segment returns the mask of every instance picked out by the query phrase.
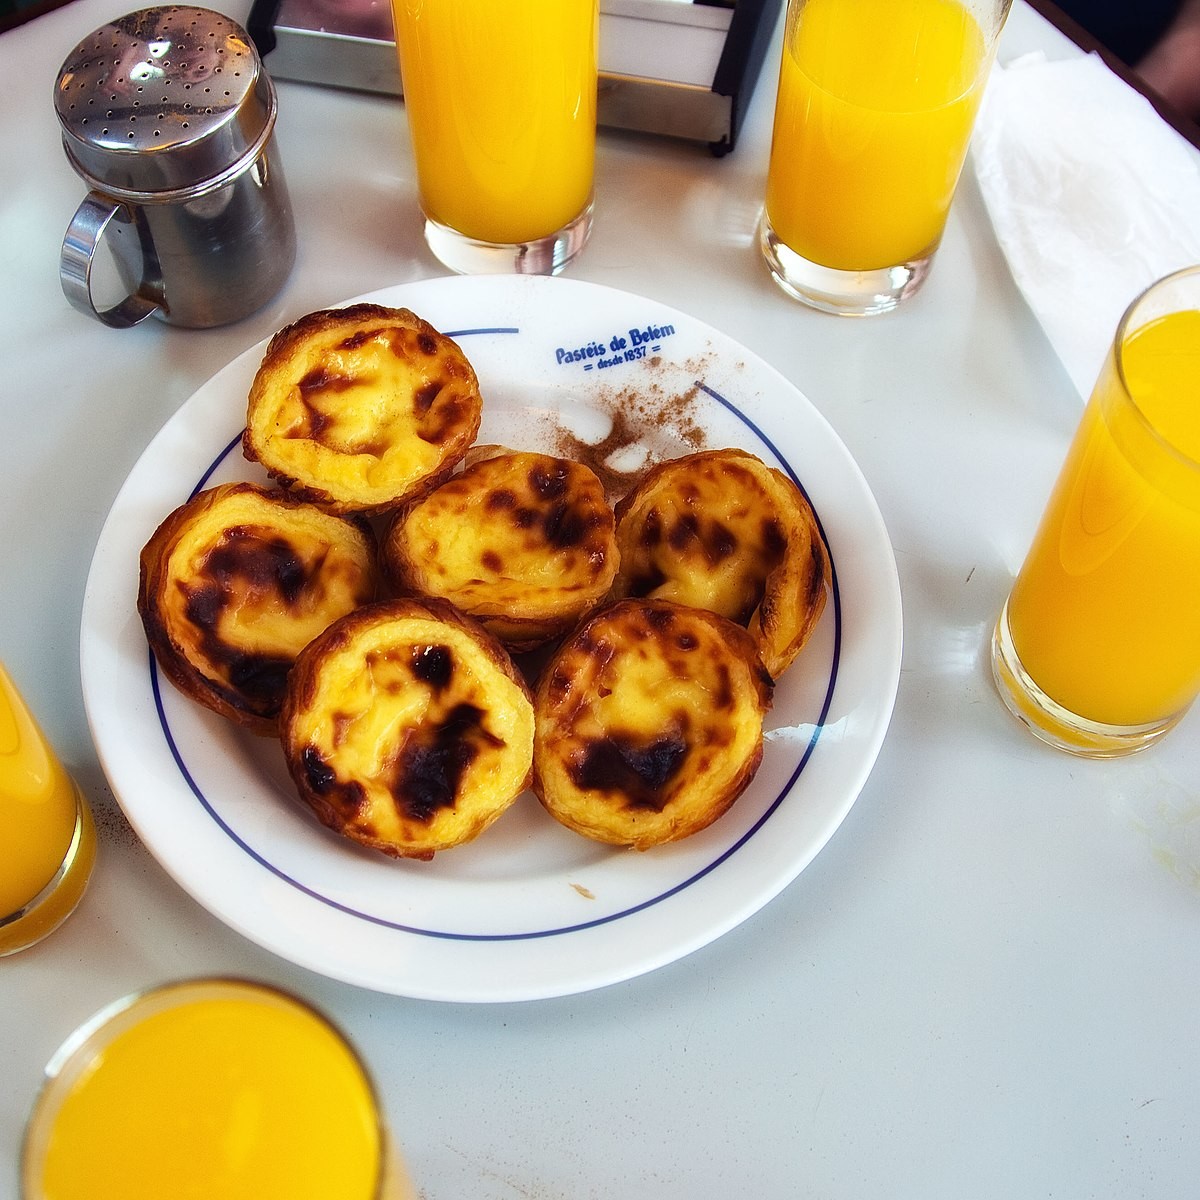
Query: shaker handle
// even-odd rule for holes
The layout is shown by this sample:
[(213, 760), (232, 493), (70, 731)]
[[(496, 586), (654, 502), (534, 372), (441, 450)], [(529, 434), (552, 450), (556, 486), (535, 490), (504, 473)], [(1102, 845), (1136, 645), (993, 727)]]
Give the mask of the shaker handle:
[(89, 193), (77, 210), (66, 232), (60, 254), (60, 280), (66, 298), (77, 309), (114, 328), (128, 328), (140, 322), (153, 313), (160, 305), (134, 291), (114, 306), (104, 309), (97, 307), (91, 291), (91, 275), (95, 252), (110, 222), (115, 218), (132, 225), (132, 219), (124, 205), (114, 203), (95, 191)]

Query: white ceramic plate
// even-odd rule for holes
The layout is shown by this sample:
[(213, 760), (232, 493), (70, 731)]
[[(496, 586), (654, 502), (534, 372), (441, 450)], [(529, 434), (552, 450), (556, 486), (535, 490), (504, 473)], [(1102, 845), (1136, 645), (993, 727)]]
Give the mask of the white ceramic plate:
[(323, 829), (296, 800), (277, 742), (248, 735), (184, 698), (160, 675), (149, 653), (135, 606), (139, 551), (163, 517), (201, 487), (233, 478), (265, 478), (239, 453), (247, 392), (264, 347), (253, 347), (204, 385), (156, 435), (119, 493), (99, 539), (84, 600), (81, 649), (83, 689), (91, 729), (107, 777), (134, 829), (184, 889), (232, 928), (281, 956), (328, 976), (396, 995), (467, 1002), (522, 1000), (579, 992), (645, 973), (701, 947), (753, 914), (797, 876), (832, 836), (861, 791), (884, 737), (898, 685), (902, 613), (894, 558), (879, 511), (855, 463), (824, 419), (780, 374), (730, 339), (676, 310), (633, 295), (570, 280), (514, 277), (455, 278), (400, 285), (366, 299), (413, 309), (459, 342), (477, 370), (485, 401), (480, 441), (561, 452), (573, 436), (593, 444), (609, 430), (624, 467), (698, 446), (742, 446), (795, 477), (813, 504), (832, 555), (835, 588), (813, 641), (777, 686), (761, 770), (735, 806), (710, 828), (683, 842), (640, 853), (599, 846), (560, 827), (529, 793), (474, 842), (425, 863), (389, 860)]

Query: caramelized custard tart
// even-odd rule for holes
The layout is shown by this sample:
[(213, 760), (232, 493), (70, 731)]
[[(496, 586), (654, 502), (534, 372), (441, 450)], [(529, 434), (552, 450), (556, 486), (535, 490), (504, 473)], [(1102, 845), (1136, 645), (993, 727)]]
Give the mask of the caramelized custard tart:
[(375, 598), (378, 582), (375, 539), (363, 523), (330, 514), (279, 491), (243, 482), (208, 488), (167, 516), (142, 550), (137, 605), (149, 643), (163, 671), (182, 692), (229, 719), (260, 734), (274, 734), (288, 670), (301, 649), (336, 618)]
[(538, 453), (500, 452), (470, 463), (465, 469), (399, 514), (382, 544), (383, 564), (396, 590), (444, 597), (478, 619), (511, 650), (529, 650), (570, 630), (607, 595), (617, 570), (614, 516), (600, 481), (588, 466)]
[(269, 343), (250, 390), (243, 449), (246, 459), (260, 462), (282, 486), (335, 512), (379, 513), (390, 510), (444, 478), (463, 457), (478, 433), (482, 404), (476, 374), (458, 345), (408, 310), (359, 303), (346, 308), (314, 312), (279, 331)]
[(505, 811), (528, 785), (532, 758), (533, 710), (529, 690), (502, 646), (479, 625), (442, 600), (397, 599), (363, 607), (336, 622), (302, 651), (290, 675), (280, 726), (285, 759), (300, 796), (324, 825), (359, 843), (393, 857), (423, 859), (473, 839)]
[(535, 693), (536, 730), (533, 789), (548, 812), (568, 828), (600, 842), (645, 849), (697, 833), (727, 811), (753, 778), (762, 758), (762, 722), (771, 702), (772, 684), (747, 631), (714, 613), (661, 600), (624, 600), (595, 614), (560, 647), (541, 675)]
[(800, 490), (787, 476), (743, 450), (723, 449), (695, 453), (656, 465), (616, 506), (620, 568), (614, 595), (667, 599), (715, 612), (750, 630), (768, 672), (777, 679), (804, 648), (823, 611), (830, 580), (830, 562), (812, 510)]

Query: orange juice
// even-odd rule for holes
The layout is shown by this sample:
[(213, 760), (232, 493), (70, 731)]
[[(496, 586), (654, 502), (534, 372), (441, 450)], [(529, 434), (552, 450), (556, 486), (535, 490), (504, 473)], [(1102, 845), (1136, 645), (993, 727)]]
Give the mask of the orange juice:
[(990, 64), (992, 40), (962, 4), (952, 0), (794, 0), (788, 13), (766, 194), (766, 215), (778, 238), (803, 259), (835, 270), (867, 272), (928, 257), (940, 241)]
[(588, 205), (592, 189), (595, 145), (598, 21), (596, 0), (425, 0), (391, 0), (404, 92), (424, 216), (469, 238), (500, 244), (524, 243), (550, 235), (574, 220)]
[(1012, 643), (1024, 669), (1048, 697), (1074, 714), (1110, 726), (1139, 726), (1167, 720), (1185, 709), (1200, 690), (1200, 310), (1163, 315), (1126, 335), (1117, 358), (1111, 353), (1086, 410), (1030, 552), (1014, 586), (1007, 612)]
[(74, 783), (51, 748), (4, 668), (0, 665), (0, 955), (30, 946), (54, 929), (74, 909), (86, 885), (95, 856), (95, 832), (91, 816)]
[(372, 1200), (380, 1194), (384, 1141), (371, 1082), (353, 1050), (328, 1023), (307, 1006), (273, 990), (233, 981), (202, 981), (153, 991), (111, 1015), (52, 1071), (28, 1130), (23, 1167), (27, 1198), (57, 1200)]

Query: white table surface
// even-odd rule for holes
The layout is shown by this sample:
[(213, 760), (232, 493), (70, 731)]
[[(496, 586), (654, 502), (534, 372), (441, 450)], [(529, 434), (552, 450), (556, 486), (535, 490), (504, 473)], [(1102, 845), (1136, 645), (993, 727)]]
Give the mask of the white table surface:
[[(79, 681), (78, 633), (83, 589), (95, 540), (118, 487), (154, 432), (219, 367), (297, 315), (369, 290), (443, 273), (422, 243), (403, 111), (396, 100), (282, 83), (278, 137), (299, 226), (299, 260), (286, 288), (262, 313), (207, 333), (172, 330), (152, 320), (131, 331), (111, 331), (68, 307), (56, 279), (59, 241), (84, 190), (61, 154), (51, 96), (58, 65), (79, 39), (132, 4), (79, 0), (0, 37), (0, 463), (0, 654), (96, 807), (101, 827), (100, 863), (73, 920), (36, 949), (0, 962), (0, 1196), (13, 1195), (21, 1127), (47, 1056), (78, 1022), (113, 997), (166, 980), (204, 973), (238, 973), (288, 986), (335, 1014), (370, 1060), (420, 1194), (428, 1200), (763, 1197), (822, 1200), (1190, 1197), (1196, 1194), (1200, 1151), (1200, 777), (1195, 713), (1161, 747), (1123, 762), (1086, 763), (1042, 747), (1004, 711), (991, 685), (984, 647), (1079, 412), (1069, 381), (1013, 284), (968, 172), (927, 288), (895, 315), (864, 322), (836, 319), (794, 305), (771, 284), (751, 242), (765, 175), (774, 89), (773, 64), (755, 94), (737, 150), (722, 161), (691, 145), (603, 132), (599, 141), (595, 232), (571, 276), (641, 293), (691, 313), (750, 347), (792, 380), (833, 423), (873, 487), (895, 548), (905, 608), (904, 661), (894, 719), (875, 769), (843, 826), (800, 877), (757, 915), (704, 949), (642, 978), (570, 998), (506, 1005), (440, 1005), (363, 991), (289, 965), (231, 932), (183, 893), (130, 831), (100, 772), (87, 730)], [(1074, 48), (1030, 9), (1017, 5), (1003, 39), (1003, 61), (1035, 46), (1061, 56)]]

